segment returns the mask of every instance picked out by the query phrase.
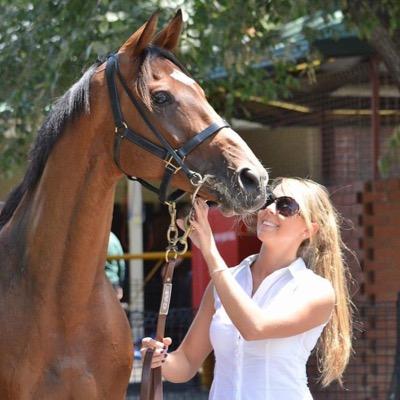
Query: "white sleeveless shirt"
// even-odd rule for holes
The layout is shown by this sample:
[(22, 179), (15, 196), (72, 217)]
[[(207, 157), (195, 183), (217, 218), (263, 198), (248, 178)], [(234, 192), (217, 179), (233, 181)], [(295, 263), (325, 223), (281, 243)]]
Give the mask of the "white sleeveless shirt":
[[(316, 327), (303, 333), (291, 337), (245, 341), (227, 315), (216, 292), (214, 292), (215, 304), (215, 310), (210, 327), (210, 338), (214, 351), (216, 361), (213, 381), (209, 396), (209, 400), (313, 400), (307, 385), (306, 363), (323, 329), (325, 324)], [(303, 284), (322, 285), (326, 280), (307, 268), (303, 260), (299, 258), (289, 266), (278, 270), (267, 276), (262, 282), (252, 297), (253, 301), (266, 312), (270, 311), (274, 312), (285, 309), (296, 302), (296, 291)], [(250, 298), (252, 293), (252, 277), (250, 267), (258, 255), (252, 255), (243, 260), (238, 266), (230, 269), (237, 281)]]

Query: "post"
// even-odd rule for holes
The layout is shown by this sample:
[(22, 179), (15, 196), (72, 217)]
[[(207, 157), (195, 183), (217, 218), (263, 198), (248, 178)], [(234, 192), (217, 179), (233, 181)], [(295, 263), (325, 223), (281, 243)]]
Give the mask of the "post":
[(379, 173), (378, 164), (380, 152), (380, 88), (379, 65), (379, 59), (376, 57), (372, 57), (370, 60), (370, 65), (371, 95), (371, 118), (372, 140), (372, 148), (373, 170), (373, 179), (376, 180), (379, 178)]
[[(142, 191), (141, 186), (138, 182), (130, 181), (128, 183), (128, 206), (128, 218), (129, 240), (129, 253), (143, 253), (143, 247), (142, 216)], [(129, 261), (130, 265), (130, 289), (129, 310), (130, 312), (135, 311), (143, 312), (144, 306), (144, 299), (142, 290), (143, 278), (143, 259), (133, 259)]]

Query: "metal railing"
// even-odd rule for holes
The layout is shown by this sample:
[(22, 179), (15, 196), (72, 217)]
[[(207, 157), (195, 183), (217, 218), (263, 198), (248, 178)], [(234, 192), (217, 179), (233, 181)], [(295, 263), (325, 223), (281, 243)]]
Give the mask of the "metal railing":
[[(132, 253), (126, 253), (122, 255), (114, 256), (107, 256), (107, 260), (121, 260), (119, 259), (128, 260), (140, 259), (145, 260), (157, 260), (164, 259), (165, 257), (165, 251), (160, 251), (158, 252), (154, 252)], [(191, 258), (191, 253), (192, 252), (188, 251), (186, 253), (179, 256), (179, 258)]]

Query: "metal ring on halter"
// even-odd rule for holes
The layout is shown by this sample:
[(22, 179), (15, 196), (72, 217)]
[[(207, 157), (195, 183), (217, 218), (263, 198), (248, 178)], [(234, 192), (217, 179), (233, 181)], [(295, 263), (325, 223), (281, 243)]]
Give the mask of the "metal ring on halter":
[(123, 127), (117, 127), (116, 125), (115, 129), (115, 133), (118, 133), (120, 129), (128, 129), (128, 127), (126, 123), (127, 122), (122, 121), (122, 123)]
[(190, 179), (190, 183), (194, 186), (196, 187), (200, 186), (203, 182), (203, 178), (199, 173), (195, 172), (194, 172)]

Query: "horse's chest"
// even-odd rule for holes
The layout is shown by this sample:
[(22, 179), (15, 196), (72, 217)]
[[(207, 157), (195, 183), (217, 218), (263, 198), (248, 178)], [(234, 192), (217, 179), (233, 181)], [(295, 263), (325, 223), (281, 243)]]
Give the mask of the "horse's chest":
[[(0, 400), (23, 400), (27, 399), (34, 400), (90, 400), (94, 399), (122, 400), (127, 387), (130, 370), (129, 353), (125, 359), (114, 357), (105, 349), (96, 348), (96, 353), (89, 348), (79, 354), (68, 356), (56, 356), (51, 360), (45, 360), (49, 355), (43, 347), (39, 357), (35, 351), (30, 354), (31, 359), (26, 359), (19, 363), (14, 364), (14, 373), (9, 366), (4, 376), (1, 372), (5, 370), (5, 366), (0, 363)], [(35, 358), (32, 353), (36, 353)]]
[[(53, 323), (40, 326), (29, 325), (30, 336), (26, 335), (23, 330), (19, 331), (14, 326), (14, 339), (9, 337), (3, 342), (8, 342), (8, 351), (2, 348), (1, 354), (6, 355), (0, 359), (0, 400), (40, 400), (55, 399), (60, 400), (123, 399), (130, 375), (133, 352), (129, 330), (100, 329), (89, 324), (81, 328), (76, 336), (67, 336), (64, 331), (57, 331)], [(18, 337), (29, 337), (28, 340), (19, 341)], [(117, 323), (118, 328), (123, 328)]]

